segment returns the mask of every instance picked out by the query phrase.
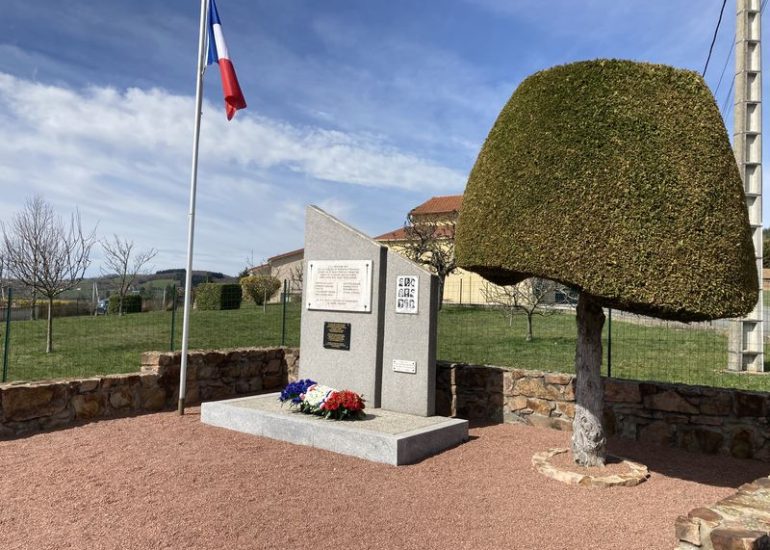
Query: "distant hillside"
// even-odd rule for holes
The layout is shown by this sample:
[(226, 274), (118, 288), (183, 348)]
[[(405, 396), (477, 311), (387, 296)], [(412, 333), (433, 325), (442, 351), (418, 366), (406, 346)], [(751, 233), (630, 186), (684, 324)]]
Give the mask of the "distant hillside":
[[(149, 295), (160, 292), (165, 288), (169, 290), (175, 285), (180, 290), (184, 285), (185, 269), (168, 269), (158, 271), (153, 274), (140, 274), (133, 286), (133, 291), (138, 291), (144, 295)], [(104, 298), (117, 289), (117, 274), (97, 277), (85, 278), (74, 289), (66, 291), (60, 295), (59, 299), (70, 300), (91, 300), (94, 282), (96, 283), (100, 298)], [(206, 282), (214, 282), (221, 283), (238, 282), (237, 277), (228, 276), (222, 273), (203, 270), (193, 270), (193, 286)], [(3, 284), (12, 286), (16, 297), (25, 296), (29, 292), (16, 282), (5, 280)]]
[[(203, 282), (227, 282), (234, 278), (226, 275), (220, 272), (204, 271), (193, 270), (192, 281), (194, 287)], [(184, 285), (185, 269), (180, 268), (178, 269), (168, 269), (156, 271), (155, 275), (148, 275), (142, 276), (142, 281), (151, 281), (155, 279), (172, 279), (177, 281), (179, 285)]]

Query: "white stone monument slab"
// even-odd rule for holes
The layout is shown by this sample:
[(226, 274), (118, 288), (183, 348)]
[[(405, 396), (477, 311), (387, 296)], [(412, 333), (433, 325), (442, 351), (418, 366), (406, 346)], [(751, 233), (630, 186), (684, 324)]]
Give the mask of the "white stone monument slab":
[[(386, 303), (383, 351), (382, 408), (389, 410), (423, 416), (431, 416), (435, 414), (437, 307), (438, 303), (438, 276), (390, 249), (388, 254), (386, 291), (389, 298)], [(399, 302), (399, 293), (403, 301)]]
[(388, 410), (422, 416), (435, 415), (436, 337), (438, 278), (427, 270), (313, 206), (307, 209), (305, 245), (305, 279), (301, 328), (301, 355), (299, 376), (339, 389), (349, 389), (363, 395), (368, 407), (381, 407)]
[(362, 312), (371, 311), (372, 260), (316, 260), (307, 262), (307, 285), (308, 289), (306, 305), (307, 309), (335, 311)]
[(367, 408), (380, 406), (384, 302), (384, 276), (387, 257), (387, 248), (360, 232), (314, 206), (307, 208), (304, 251), (305, 264), (303, 305), (300, 342), (301, 356), (299, 376), (339, 389), (349, 389), (362, 395), (366, 401)]

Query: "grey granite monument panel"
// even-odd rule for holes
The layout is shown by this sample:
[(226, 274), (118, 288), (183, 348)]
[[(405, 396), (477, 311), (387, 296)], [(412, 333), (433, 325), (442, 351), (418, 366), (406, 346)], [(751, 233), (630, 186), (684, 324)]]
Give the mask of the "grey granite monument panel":
[(385, 318), (381, 407), (389, 410), (423, 416), (432, 416), (435, 412), (436, 362), (436, 336), (438, 285), (438, 278), (417, 264), (390, 250), (388, 256), (386, 281)]
[[(383, 342), (384, 288), (387, 248), (314, 206), (307, 209), (305, 235), (303, 290), (303, 304), (300, 345), (302, 356), (299, 372), (300, 378), (310, 378), (322, 384), (339, 389), (349, 389), (363, 395), (368, 407), (380, 407), (382, 350)], [(308, 274), (309, 265), (314, 261), (327, 262), (332, 260), (343, 262), (371, 261), (371, 299), (366, 310), (356, 311), (346, 311), (314, 309), (319, 302), (312, 303), (308, 308), (308, 298), (312, 282)], [(324, 342), (329, 340), (329, 334), (323, 334), (326, 323), (338, 323), (349, 324), (349, 349), (324, 347)]]

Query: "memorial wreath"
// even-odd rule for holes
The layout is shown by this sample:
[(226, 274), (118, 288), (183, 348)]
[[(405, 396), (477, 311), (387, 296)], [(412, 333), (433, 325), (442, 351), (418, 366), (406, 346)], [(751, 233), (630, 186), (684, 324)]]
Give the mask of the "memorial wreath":
[(349, 390), (337, 390), (328, 386), (321, 385), (310, 379), (303, 379), (289, 384), (283, 389), (279, 397), (281, 403), (289, 402), (291, 407), (296, 407), (300, 412), (322, 416), (328, 419), (344, 420), (348, 419), (353, 420), (364, 418), (365, 400), (359, 395)]

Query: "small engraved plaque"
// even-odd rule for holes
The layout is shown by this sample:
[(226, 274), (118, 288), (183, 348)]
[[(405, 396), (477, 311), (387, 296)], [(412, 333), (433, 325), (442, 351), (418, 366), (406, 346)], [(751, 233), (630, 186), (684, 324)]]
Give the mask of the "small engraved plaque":
[(344, 350), (350, 350), (351, 323), (329, 322), (324, 322), (323, 341), (323, 347), (327, 349)]
[(394, 359), (392, 362), (392, 367), (394, 372), (399, 372), (403, 373), (416, 374), (416, 361), (402, 360)]

